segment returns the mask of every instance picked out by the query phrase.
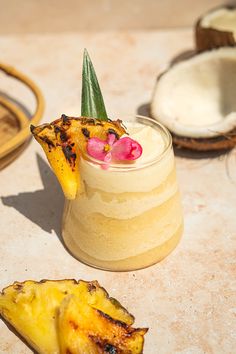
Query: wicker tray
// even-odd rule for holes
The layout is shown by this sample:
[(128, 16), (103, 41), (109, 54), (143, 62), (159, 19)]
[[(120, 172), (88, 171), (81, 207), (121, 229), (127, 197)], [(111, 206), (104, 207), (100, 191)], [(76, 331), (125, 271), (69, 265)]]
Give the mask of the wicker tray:
[(29, 87), (36, 99), (36, 107), (35, 112), (31, 118), (29, 119), (21, 109), (20, 107), (4, 97), (0, 96), (0, 139), (1, 143), (0, 148), (0, 169), (2, 169), (16, 158), (23, 150), (27, 144), (29, 137), (30, 137), (29, 124), (33, 124), (36, 125), (40, 120), (42, 116), (44, 108), (44, 100), (41, 91), (33, 81), (15, 69), (7, 65), (0, 63), (0, 70), (20, 81)]

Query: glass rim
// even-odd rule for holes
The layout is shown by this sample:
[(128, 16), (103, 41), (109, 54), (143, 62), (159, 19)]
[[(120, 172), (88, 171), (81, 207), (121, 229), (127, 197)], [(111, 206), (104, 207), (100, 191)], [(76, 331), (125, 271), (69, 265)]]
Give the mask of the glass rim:
[[(167, 139), (167, 143), (164, 149), (161, 153), (149, 160), (143, 162), (137, 165), (129, 161), (126, 163), (107, 163), (103, 161), (94, 158), (89, 155), (90, 154), (85, 153), (84, 152), (82, 156), (83, 160), (92, 165), (98, 165), (102, 167), (108, 166), (109, 168), (108, 170), (124, 171), (128, 171), (141, 169), (150, 166), (159, 161), (163, 159), (163, 158), (171, 148), (172, 146), (172, 137), (169, 131), (166, 127), (156, 120), (152, 118), (146, 116), (135, 114), (134, 115), (130, 114), (129, 114), (126, 119), (131, 122), (133, 121), (128, 118), (134, 117), (132, 118), (141, 119), (154, 125), (154, 126), (162, 131)], [(127, 122), (124, 120), (122, 120), (123, 124)]]

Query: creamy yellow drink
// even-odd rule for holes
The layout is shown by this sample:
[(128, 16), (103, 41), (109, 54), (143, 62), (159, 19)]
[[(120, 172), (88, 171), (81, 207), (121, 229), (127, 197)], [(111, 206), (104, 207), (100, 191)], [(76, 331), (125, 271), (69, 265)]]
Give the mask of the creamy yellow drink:
[(131, 123), (127, 123), (127, 129), (129, 136), (140, 144), (143, 149), (142, 155), (135, 161), (124, 163), (112, 163), (104, 169), (104, 162), (94, 160), (87, 155), (80, 159), (79, 167), (81, 186), (80, 191), (74, 200), (66, 200), (62, 229), (64, 241), (67, 247), (75, 257), (85, 263), (99, 268), (117, 271), (132, 270), (146, 267), (159, 261), (168, 255), (175, 247), (179, 241), (183, 230), (183, 220), (175, 168), (175, 164), (170, 135), (164, 127), (148, 118), (138, 117)]

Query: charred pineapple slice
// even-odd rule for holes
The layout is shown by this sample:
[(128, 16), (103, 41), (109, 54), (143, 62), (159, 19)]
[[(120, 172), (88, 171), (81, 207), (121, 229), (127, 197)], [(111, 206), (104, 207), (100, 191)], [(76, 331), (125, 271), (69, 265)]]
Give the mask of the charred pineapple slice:
[(22, 283), (16, 282), (12, 285), (4, 289), (0, 295), (0, 313), (4, 319), (10, 323), (26, 340), (38, 353), (49, 354), (60, 353), (58, 344), (57, 321), (57, 313), (64, 298), (69, 295), (73, 295), (82, 302), (91, 306), (105, 313), (116, 320), (122, 321), (128, 325), (132, 324), (134, 320), (133, 316), (129, 314), (127, 310), (122, 307), (119, 302), (109, 297), (106, 291), (95, 281), (91, 282), (70, 280), (53, 281), (45, 280), (40, 282), (30, 281), (26, 281)]
[(85, 354), (115, 353), (120, 354), (138, 354), (142, 353), (144, 338), (147, 329), (135, 329), (122, 322), (113, 319), (103, 312), (90, 306), (86, 303), (81, 301), (73, 295), (68, 295), (63, 301), (60, 307), (58, 320), (60, 351), (61, 354)]
[(80, 154), (86, 151), (86, 145), (89, 138), (94, 137), (98, 137), (105, 140), (110, 132), (111, 133), (115, 134), (118, 138), (125, 133), (125, 130), (121, 124), (121, 121), (102, 121), (97, 119), (82, 117), (78, 118), (68, 117), (63, 114), (61, 118), (49, 124), (44, 124), (37, 127), (31, 126), (31, 131), (36, 140), (39, 142), (43, 149), (52, 168), (60, 183), (66, 198), (69, 199), (74, 199), (77, 193), (80, 189), (79, 164)]

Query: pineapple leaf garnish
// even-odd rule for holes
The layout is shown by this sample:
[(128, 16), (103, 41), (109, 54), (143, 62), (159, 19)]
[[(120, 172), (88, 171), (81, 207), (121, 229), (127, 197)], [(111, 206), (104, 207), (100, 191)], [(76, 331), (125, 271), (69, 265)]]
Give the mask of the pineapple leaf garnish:
[(88, 117), (96, 118), (100, 120), (104, 120), (107, 121), (108, 119), (102, 95), (100, 88), (94, 68), (88, 53), (86, 49), (84, 51), (83, 61), (82, 82), (81, 112), (81, 116)]

